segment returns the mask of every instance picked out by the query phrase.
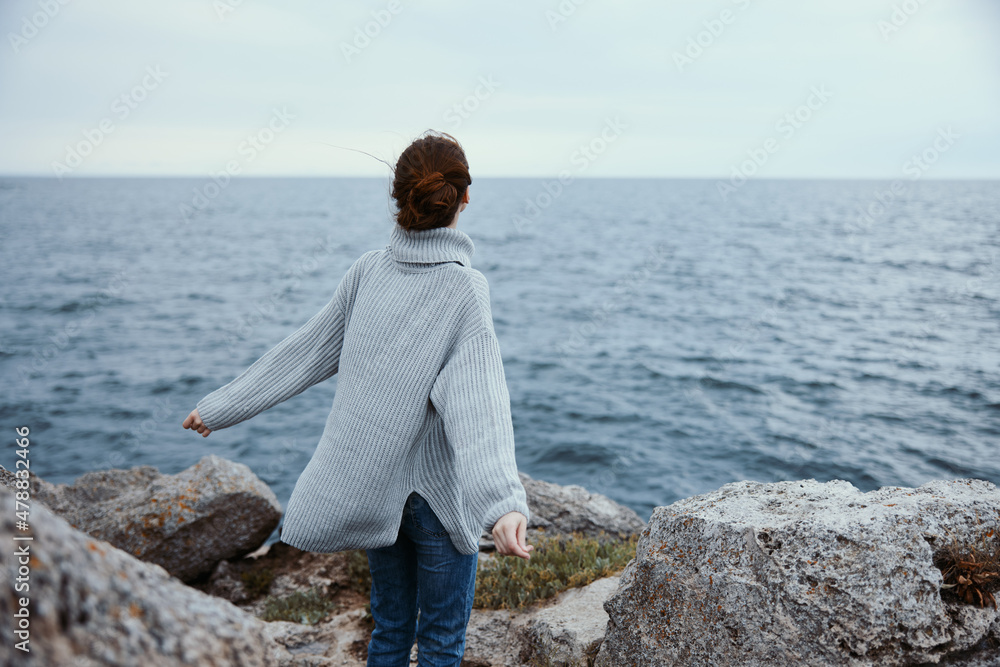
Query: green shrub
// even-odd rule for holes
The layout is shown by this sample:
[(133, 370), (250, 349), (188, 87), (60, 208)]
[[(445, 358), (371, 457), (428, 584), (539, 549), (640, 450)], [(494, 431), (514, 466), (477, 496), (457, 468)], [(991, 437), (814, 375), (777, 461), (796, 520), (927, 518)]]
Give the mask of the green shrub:
[(249, 570), (242, 573), (241, 576), (244, 586), (248, 593), (252, 598), (256, 598), (266, 594), (269, 590), (275, 576), (273, 571), (269, 568), (261, 568), (256, 570)]
[(278, 598), (270, 596), (265, 600), (264, 609), (261, 618), (266, 621), (289, 621), (309, 625), (315, 624), (322, 620), (329, 612), (337, 606), (334, 602), (323, 596), (316, 587), (306, 592), (297, 591), (283, 598)]
[(596, 538), (585, 537), (578, 532), (568, 537), (547, 537), (537, 540), (529, 560), (511, 556), (498, 556), (480, 566), (477, 576), (474, 607), (492, 609), (516, 609), (550, 597), (571, 587), (584, 586), (596, 580), (619, 572), (635, 555), (638, 534), (625, 539), (602, 534)]
[(366, 596), (370, 596), (371, 584), (370, 568), (368, 561), (366, 550), (351, 550), (347, 556), (347, 564), (349, 583), (351, 588), (361, 594)]

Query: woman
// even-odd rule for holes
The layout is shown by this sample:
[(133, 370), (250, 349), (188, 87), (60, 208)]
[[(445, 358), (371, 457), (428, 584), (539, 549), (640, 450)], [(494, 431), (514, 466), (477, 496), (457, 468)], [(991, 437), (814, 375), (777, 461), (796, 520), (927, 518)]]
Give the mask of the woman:
[(531, 558), (524, 536), (530, 512), (516, 468), (509, 396), (490, 309), (489, 286), (483, 274), (471, 267), (472, 239), (456, 227), (460, 215), (469, 202), (468, 187), (472, 181), (463, 149), (451, 135), (428, 131), (401, 154), (395, 168), (392, 195), (398, 207), (389, 246), (363, 254), (347, 271), (331, 300), (321, 311), (228, 384), (202, 398), (182, 425), (202, 434), (235, 425), (338, 373), (338, 386), (320, 443), (295, 485), (284, 516), (279, 539), (299, 549), (321, 552), (366, 548), (372, 576), (371, 611), (376, 625), (369, 646), (368, 666), (407, 665), (415, 637), (422, 665), (460, 665), (474, 593), (479, 538), (484, 527), (492, 532), (498, 554)]

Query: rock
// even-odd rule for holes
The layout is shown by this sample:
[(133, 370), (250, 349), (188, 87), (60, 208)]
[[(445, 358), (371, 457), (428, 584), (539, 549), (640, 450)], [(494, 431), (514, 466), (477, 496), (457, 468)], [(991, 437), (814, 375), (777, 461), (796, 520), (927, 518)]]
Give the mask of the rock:
[[(646, 524), (635, 511), (614, 501), (602, 494), (590, 492), (580, 485), (561, 485), (532, 478), (523, 472), (518, 473), (526, 492), (528, 506), (531, 513), (526, 531), (528, 542), (541, 535), (569, 534), (577, 531), (588, 537), (598, 537), (601, 532), (625, 539), (643, 530)], [(494, 549), (492, 534), (484, 530), (480, 540), (480, 550), (485, 551)]]
[(969, 544), (1000, 528), (1000, 490), (990, 482), (972, 479), (931, 481), (917, 488), (885, 487), (865, 494), (841, 479), (823, 483), (812, 480), (773, 483), (739, 482), (656, 509), (637, 546), (637, 554), (621, 575), (620, 587), (604, 606), (610, 617), (606, 637), (597, 658), (596, 665), (713, 665), (880, 666), (930, 664), (993, 667), (1000, 665), (1000, 624), (997, 611), (942, 599), (942, 574), (933, 564), (933, 551), (952, 535)]
[(160, 565), (183, 581), (190, 582), (210, 573), (220, 560), (238, 557), (253, 551), (266, 541), (280, 520), (283, 509), (272, 490), (245, 465), (208, 454), (193, 466), (175, 475), (161, 475), (154, 466), (139, 466), (128, 470), (114, 469), (90, 472), (78, 477), (72, 485), (53, 485), (32, 474), (32, 499), (46, 505), (74, 526), (99, 539), (107, 541), (143, 560)]
[[(112, 545), (79, 532), (42, 504), (30, 503), (30, 532), (15, 529), (15, 496), (8, 490), (0, 487), (0, 539), (6, 546), (0, 550), (0, 611), (8, 638), (0, 644), (0, 664), (13, 667), (71, 665), (75, 667), (216, 665), (275, 666), (291, 663), (292, 655), (269, 638), (264, 623), (227, 602), (188, 587), (158, 565), (142, 562)], [(22, 638), (12, 636), (20, 597), (28, 598), (29, 654), (14, 647)], [(14, 551), (23, 547), (29, 550), (26, 575)], [(30, 586), (27, 590), (14, 590), (15, 579)], [(32, 540), (14, 541), (13, 536), (33, 536)]]
[(7, 488), (7, 489), (16, 490), (16, 484), (17, 478), (14, 472), (8, 470), (1, 465), (0, 466), (0, 487)]
[(603, 602), (614, 593), (619, 584), (619, 576), (611, 576), (593, 582), (587, 586), (567, 590), (550, 599), (522, 610), (513, 611), (473, 609), (467, 633), (466, 649), (463, 665), (478, 667), (519, 667), (523, 665), (544, 665), (552, 667), (589, 667), (603, 640), (609, 617), (602, 607)]
[(334, 667), (365, 667), (368, 642), (372, 628), (362, 620), (366, 610), (361, 608), (336, 614), (313, 626), (281, 621), (267, 623), (266, 632), (271, 639), (292, 657), (280, 667)]

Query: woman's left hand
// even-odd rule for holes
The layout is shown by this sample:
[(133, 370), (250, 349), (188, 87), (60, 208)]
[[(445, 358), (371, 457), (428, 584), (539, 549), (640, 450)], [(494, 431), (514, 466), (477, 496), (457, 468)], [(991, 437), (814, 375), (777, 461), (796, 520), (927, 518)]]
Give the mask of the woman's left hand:
[(212, 432), (202, 421), (197, 409), (194, 409), (189, 415), (182, 424), (182, 428), (195, 430), (203, 435), (203, 437), (207, 437)]
[(530, 560), (530, 551), (535, 547), (525, 543), (525, 535), (527, 523), (527, 519), (523, 513), (512, 511), (502, 516), (493, 527), (492, 534), (497, 551), (500, 555), (514, 555)]

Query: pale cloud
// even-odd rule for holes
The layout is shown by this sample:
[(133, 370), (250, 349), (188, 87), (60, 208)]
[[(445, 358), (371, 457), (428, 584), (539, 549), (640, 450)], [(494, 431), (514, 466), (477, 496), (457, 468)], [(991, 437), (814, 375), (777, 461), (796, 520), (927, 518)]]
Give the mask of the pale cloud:
[[(732, 165), (775, 133), (776, 121), (799, 107), (813, 86), (826, 85), (834, 96), (760, 169), (759, 177), (896, 177), (902, 163), (947, 124), (964, 137), (935, 168), (934, 177), (1000, 177), (1000, 133), (993, 119), (1000, 117), (999, 12), (988, 0), (846, 0), (836, 3), (804, 3), (791, 0), (717, 0), (708, 3), (515, 1), (503, 3), (422, 2), (375, 0), (362, 3), (280, 2), (274, 0), (178, 0), (165, 3), (106, 0), (66, 3), (35, 35), (15, 46), (25, 20), (40, 12), (38, 1), (10, 0), (0, 6), (0, 121), (5, 137), (0, 173), (52, 174), (52, 164), (111, 113), (111, 105), (140, 82), (146, 67), (159, 66), (169, 74), (72, 174), (205, 174), (222, 166), (244, 137), (265, 122), (274, 107), (288, 107), (297, 117), (246, 173), (286, 175), (384, 175), (385, 167), (370, 158), (324, 146), (324, 142), (366, 150), (391, 161), (411, 138), (430, 127), (455, 132), (474, 156), (476, 175), (552, 176), (615, 115), (629, 126), (586, 173), (593, 176), (726, 177)], [(483, 76), (500, 83), (457, 126), (448, 111), (474, 94)], [(677, 54), (691, 61), (679, 68)]]

